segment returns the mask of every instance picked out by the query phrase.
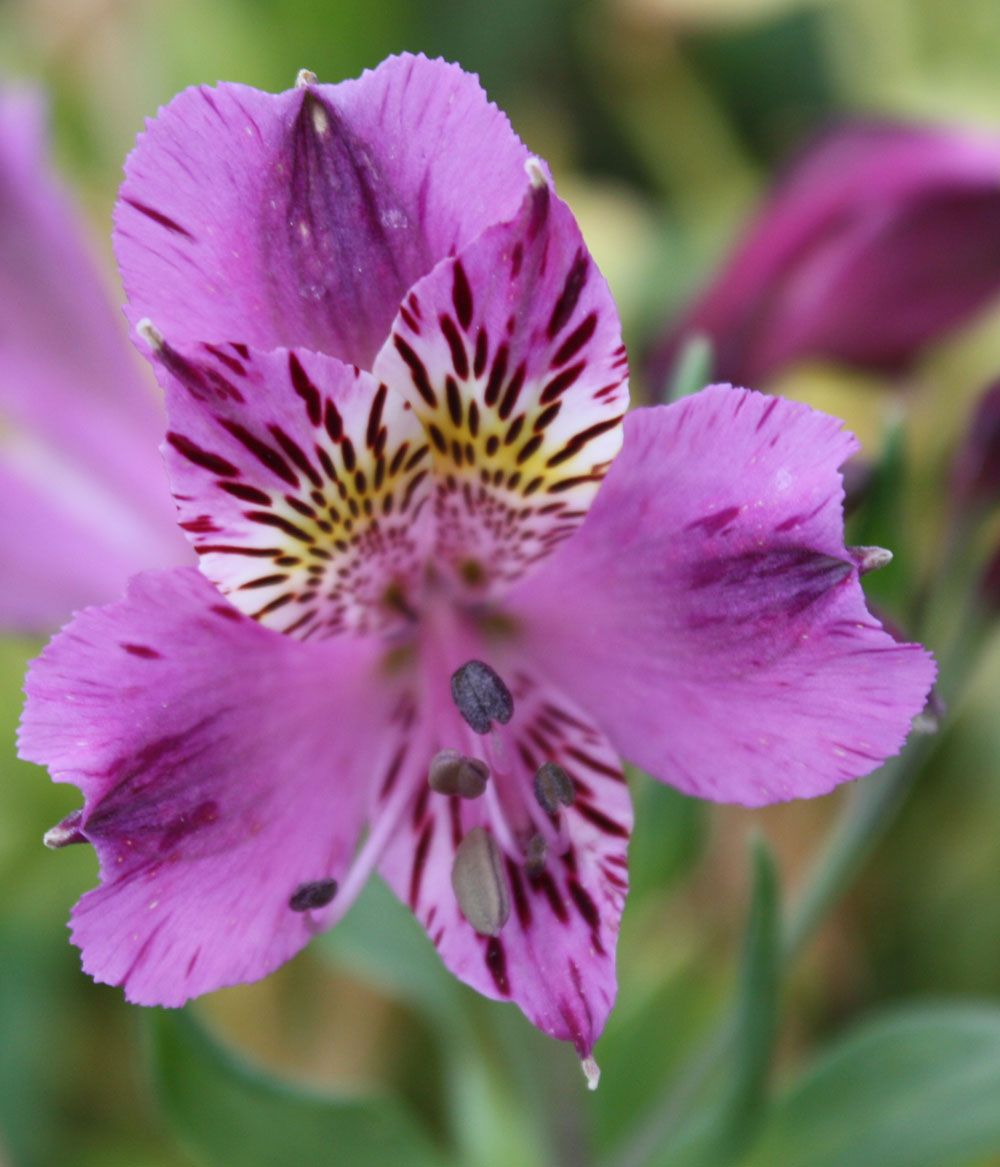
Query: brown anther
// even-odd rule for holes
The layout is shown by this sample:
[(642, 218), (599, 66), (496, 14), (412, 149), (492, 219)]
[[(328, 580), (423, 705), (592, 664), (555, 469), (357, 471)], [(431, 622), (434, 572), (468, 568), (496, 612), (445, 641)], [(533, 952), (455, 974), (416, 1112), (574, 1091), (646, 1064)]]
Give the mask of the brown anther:
[(490, 772), (486, 763), (478, 759), (462, 755), (457, 750), (445, 749), (436, 754), (431, 762), (428, 775), (428, 781), (431, 789), (438, 793), (446, 795), (457, 795), (464, 798), (473, 799), (483, 794)]
[(476, 932), (485, 936), (497, 936), (510, 915), (510, 899), (500, 850), (491, 833), (484, 828), (477, 826), (468, 831), (457, 848), (451, 874), (451, 881), (462, 914)]
[(567, 771), (553, 761), (546, 761), (540, 767), (534, 776), (533, 785), (535, 797), (540, 806), (549, 814), (555, 814), (559, 805), (572, 806), (575, 800), (575, 789), (572, 780)]
[(539, 875), (545, 869), (547, 861), (548, 847), (546, 840), (541, 834), (535, 833), (528, 842), (525, 855), (524, 869), (527, 875), (533, 877)]

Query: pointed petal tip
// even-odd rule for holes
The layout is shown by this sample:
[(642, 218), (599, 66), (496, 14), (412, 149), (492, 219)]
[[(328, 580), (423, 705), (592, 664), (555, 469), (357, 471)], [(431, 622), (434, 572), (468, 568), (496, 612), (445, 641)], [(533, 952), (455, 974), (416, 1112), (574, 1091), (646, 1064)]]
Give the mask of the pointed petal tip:
[(83, 843), (88, 841), (80, 829), (83, 818), (83, 810), (79, 808), (43, 834), (43, 843), (48, 849), (56, 850), (74, 844)]
[(932, 687), (923, 710), (913, 719), (912, 727), (914, 733), (928, 735), (936, 734), (940, 729), (942, 721), (947, 711), (945, 704), (938, 693), (936, 687)]
[(548, 184), (548, 179), (540, 159), (536, 156), (532, 155), (524, 162), (524, 168), (534, 189), (544, 189)]
[(876, 546), (854, 546), (847, 549), (860, 574), (863, 575), (886, 566), (893, 561), (893, 554), (890, 550)]
[(587, 1086), (590, 1091), (596, 1090), (598, 1086), (601, 1071), (593, 1056), (589, 1055), (581, 1060), (581, 1067), (586, 1078), (587, 1082)]
[(163, 336), (148, 317), (143, 317), (136, 325), (136, 332), (150, 347), (155, 352), (160, 352), (163, 350), (165, 343)]

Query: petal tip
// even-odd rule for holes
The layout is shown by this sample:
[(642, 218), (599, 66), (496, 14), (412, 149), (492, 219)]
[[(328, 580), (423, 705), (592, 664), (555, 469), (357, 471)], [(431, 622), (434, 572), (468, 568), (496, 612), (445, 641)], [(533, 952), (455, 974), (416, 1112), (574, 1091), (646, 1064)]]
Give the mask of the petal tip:
[(537, 190), (543, 189), (548, 186), (548, 177), (540, 159), (537, 156), (533, 155), (525, 159), (524, 168), (532, 187)]
[(581, 1067), (587, 1081), (587, 1089), (594, 1092), (598, 1087), (601, 1071), (593, 1056), (589, 1055), (581, 1060)]
[(148, 317), (144, 317), (135, 324), (136, 332), (141, 339), (146, 342), (154, 352), (159, 353), (164, 349), (165, 343), (163, 336)]

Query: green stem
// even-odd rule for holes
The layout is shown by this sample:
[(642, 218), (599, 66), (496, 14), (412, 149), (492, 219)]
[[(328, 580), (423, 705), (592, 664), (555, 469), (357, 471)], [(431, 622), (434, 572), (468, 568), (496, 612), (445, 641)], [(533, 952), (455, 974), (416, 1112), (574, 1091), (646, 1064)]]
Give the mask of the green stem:
[[(782, 973), (789, 967), (889, 827), (937, 740), (928, 734), (913, 738), (903, 753), (857, 787), (832, 830), (824, 850), (813, 865), (783, 925), (781, 943)], [(728, 1011), (719, 1019), (670, 1090), (655, 1105), (636, 1133), (614, 1159), (614, 1167), (643, 1167), (657, 1150), (662, 1149), (690, 1114), (698, 1097), (730, 1055), (735, 1029), (733, 1016)]]
[(813, 935), (827, 914), (888, 830), (936, 743), (934, 734), (915, 735), (902, 754), (886, 763), (882, 769), (854, 789), (827, 839), (823, 850), (813, 865), (785, 920), (782, 932), (782, 960), (786, 967), (791, 964)]

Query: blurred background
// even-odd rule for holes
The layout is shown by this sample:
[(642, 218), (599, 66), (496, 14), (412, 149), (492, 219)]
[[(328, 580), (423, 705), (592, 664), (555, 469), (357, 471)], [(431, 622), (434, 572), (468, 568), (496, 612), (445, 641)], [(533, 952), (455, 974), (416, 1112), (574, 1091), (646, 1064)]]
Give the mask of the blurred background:
[[(122, 161), (145, 119), (182, 87), (225, 78), (279, 91), (305, 66), (327, 82), (349, 77), (401, 49), (445, 56), (476, 72), (531, 149), (547, 158), (621, 307), (639, 401), (660, 397), (670, 376), (652, 360), (669, 328), (729, 255), (775, 179), (816, 135), (847, 118), (893, 117), (980, 128), (1000, 140), (1000, 7), (991, 0), (440, 0), (0, 0), (0, 72), (5, 80), (45, 87), (56, 168), (80, 205), (113, 302), (120, 300), (107, 236)], [(414, 1109), (436, 1137), (457, 1142), (467, 1162), (506, 1164), (615, 1162), (615, 1147), (646, 1114), (733, 993), (750, 885), (746, 838), (756, 829), (772, 843), (785, 899), (793, 895), (848, 794), (754, 812), (696, 804), (637, 775), (633, 883), (619, 950), (620, 1000), (596, 1052), (604, 1074), (596, 1095), (587, 1095), (571, 1050), (545, 1042), (512, 1006), (487, 1005), (448, 977), (409, 917), (376, 885), (341, 927), (262, 984), (217, 992), (195, 1010), (212, 1031), (271, 1070), (318, 1089), (390, 1092)], [(969, 637), (955, 639), (1000, 531), (988, 506), (956, 552), (950, 488), (974, 403), (1000, 372), (1000, 311), (986, 300), (899, 369), (859, 368), (821, 354), (794, 360), (752, 387), (784, 392), (840, 416), (860, 435), (875, 482), (855, 517), (859, 542), (874, 531), (898, 556), (869, 589), (887, 614), (950, 659), (941, 694), (948, 708), (902, 810), (786, 981), (774, 1082), (779, 1094), (840, 1031), (877, 1010), (936, 999), (1000, 1001), (1000, 650), (986, 614)], [(0, 774), (0, 1165), (175, 1167), (202, 1161), (265, 1162), (238, 1145), (208, 1148), (181, 1112), (176, 1083), (188, 1072), (181, 1030), (165, 1040), (157, 1019), (83, 976), (64, 925), (71, 905), (97, 878), (90, 848), (46, 852), (41, 834), (76, 806), (76, 790), (52, 786), (43, 771), (12, 760), (23, 667), (43, 638), (8, 636), (0, 646)], [(940, 1162), (1000, 1163), (982, 1146)], [(319, 1144), (310, 1162), (354, 1162)]]

